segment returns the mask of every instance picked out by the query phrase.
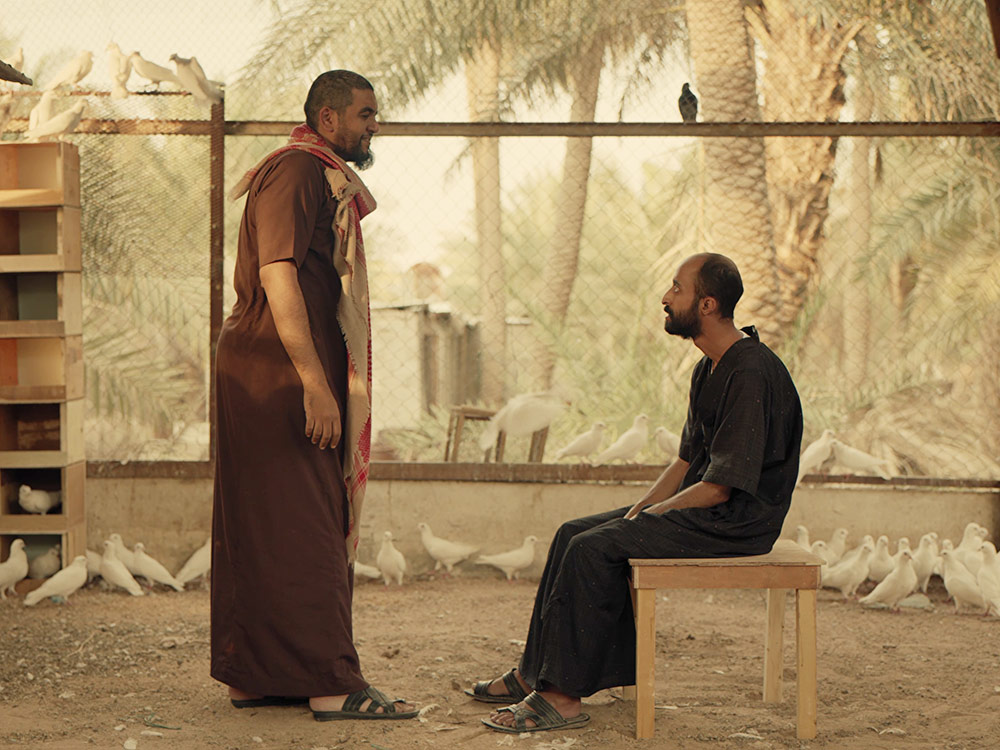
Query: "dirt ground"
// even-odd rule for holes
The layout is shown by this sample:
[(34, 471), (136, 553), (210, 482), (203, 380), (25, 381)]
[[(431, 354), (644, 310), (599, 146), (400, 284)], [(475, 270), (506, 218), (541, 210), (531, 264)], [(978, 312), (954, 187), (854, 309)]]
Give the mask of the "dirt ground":
[(428, 708), (421, 721), (317, 723), (303, 707), (236, 710), (229, 705), (224, 687), (208, 678), (208, 592), (162, 590), (138, 599), (93, 587), (77, 592), (66, 606), (45, 602), (27, 609), (19, 598), (0, 603), (0, 748), (123, 748), (131, 738), (140, 750), (269, 748), (409, 750), (458, 747), (482, 750), (510, 746), (524, 750), (670, 748), (976, 749), (1000, 747), (1000, 622), (972, 614), (956, 614), (937, 578), (931, 582), (935, 611), (863, 611), (856, 602), (843, 602), (835, 592), (821, 592), (819, 606), (819, 737), (809, 742), (795, 739), (794, 606), (786, 609), (784, 702), (765, 706), (761, 700), (765, 604), (762, 591), (659, 591), (657, 606), (656, 736), (651, 740), (634, 740), (634, 704), (609, 691), (584, 701), (592, 723), (580, 730), (518, 736), (494, 734), (478, 722), (489, 710), (461, 693), (475, 680), (495, 676), (516, 663), (537, 583), (464, 576), (408, 581), (401, 589), (370, 582), (358, 587), (355, 602), (357, 644), (367, 678), (379, 688)]

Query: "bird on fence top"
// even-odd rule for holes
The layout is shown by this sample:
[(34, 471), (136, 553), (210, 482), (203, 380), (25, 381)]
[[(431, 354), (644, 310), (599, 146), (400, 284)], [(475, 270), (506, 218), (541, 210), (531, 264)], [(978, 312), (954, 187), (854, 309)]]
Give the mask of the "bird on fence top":
[(60, 570), (62, 566), (60, 551), (60, 545), (54, 545), (43, 553), (37, 556), (29, 562), (29, 568), (28, 577), (34, 579), (42, 579), (50, 577)]
[(579, 456), (584, 459), (599, 449), (603, 437), (603, 433), (606, 426), (604, 422), (598, 421), (592, 425), (590, 430), (579, 435), (555, 454), (556, 460), (568, 456)]
[(174, 53), (169, 59), (175, 64), (176, 75), (184, 89), (190, 92), (199, 103), (211, 105), (222, 101), (222, 93), (220, 89), (208, 80), (196, 57), (184, 58)]
[(19, 486), (18, 497), (19, 504), (26, 512), (40, 514), (45, 514), (50, 510), (61, 502), (59, 492), (50, 492), (38, 489), (34, 489), (25, 483)]
[(889, 462), (850, 446), (835, 438), (832, 443), (835, 462), (848, 469), (851, 474), (861, 474), (866, 475), (875, 474), (887, 480), (891, 478)]
[(521, 394), (513, 397), (491, 418), (479, 439), (479, 447), (486, 452), (494, 445), (500, 432), (504, 432), (508, 437), (517, 437), (526, 436), (548, 427), (569, 406), (569, 401), (562, 395), (551, 390)]
[(174, 73), (167, 68), (159, 65), (143, 58), (138, 51), (133, 51), (129, 56), (132, 65), (132, 69), (141, 77), (146, 79), (150, 82), (156, 84), (158, 91), (160, 84), (165, 82), (179, 86), (182, 84)]
[(144, 596), (143, 591), (126, 566), (118, 557), (115, 543), (111, 539), (104, 541), (104, 552), (101, 567), (101, 577), (110, 584), (123, 588), (133, 596)]
[(186, 584), (191, 581), (207, 573), (211, 567), (211, 538), (209, 537), (204, 544), (195, 551), (187, 560), (175, 576), (176, 580), (182, 584)]
[(45, 91), (36, 104), (29, 112), (29, 117), (28, 130), (33, 130), (39, 125), (48, 121), (54, 116), (54, 103), (56, 95), (54, 91)]
[(683, 122), (687, 123), (696, 121), (698, 109), (698, 100), (696, 96), (690, 89), (690, 83), (684, 83), (682, 87), (682, 91), (678, 101), (678, 106)]
[(61, 67), (43, 90), (53, 90), (63, 86), (72, 86), (80, 82), (92, 69), (93, 55), (90, 51), (84, 51)]
[(184, 585), (173, 576), (169, 572), (163, 565), (145, 552), (144, 544), (140, 542), (134, 545), (134, 563), (138, 574), (146, 579), (151, 587), (154, 581), (170, 586), (178, 591), (184, 591)]
[(796, 481), (796, 486), (806, 474), (812, 473), (820, 468), (832, 456), (834, 433), (831, 429), (825, 429), (818, 439), (809, 444), (803, 451), (800, 457), (798, 474)]
[(661, 426), (656, 429), (654, 435), (658, 446), (669, 458), (677, 458), (680, 446), (680, 437), (666, 428)]
[(86, 99), (82, 99), (66, 110), (39, 124), (25, 133), (25, 142), (37, 142), (41, 140), (62, 140), (63, 136), (74, 132), (81, 120), (88, 103)]
[(384, 583), (387, 587), (392, 579), (399, 585), (402, 585), (407, 566), (404, 556), (394, 547), (391, 531), (386, 530), (383, 535), (383, 540), (376, 559), (376, 564), (382, 575)]
[(64, 600), (81, 587), (87, 580), (87, 558), (83, 555), (77, 555), (67, 567), (57, 572), (40, 586), (26, 595), (24, 601), (25, 606), (32, 606), (43, 599), (49, 597), (60, 597)]
[(631, 461), (642, 451), (648, 441), (648, 417), (644, 414), (639, 414), (634, 418), (632, 426), (620, 435), (618, 439), (595, 459), (595, 464), (603, 464), (614, 460)]
[(126, 98), (129, 94), (127, 83), (131, 75), (132, 65), (131, 58), (123, 54), (118, 44), (112, 41), (107, 46), (107, 68), (112, 84), (111, 98), (116, 99)]
[(917, 575), (912, 565), (913, 557), (909, 550), (904, 550), (892, 571), (866, 596), (860, 599), (860, 605), (870, 605), (878, 603), (888, 605), (890, 609), (898, 609), (898, 603), (912, 592), (918, 586)]
[(27, 576), (29, 565), (24, 548), (25, 544), (23, 539), (17, 538), (11, 542), (10, 550), (7, 560), (0, 564), (0, 600), (6, 600), (6, 592), (15, 593), (14, 585)]
[(444, 566), (449, 575), (452, 571), (453, 566), (477, 552), (479, 548), (475, 546), (459, 542), (454, 542), (435, 536), (428, 524), (421, 522), (416, 526), (420, 532), (423, 545), (428, 553), (435, 561), (435, 572)]
[(536, 536), (528, 535), (520, 547), (501, 553), (480, 556), (474, 563), (491, 565), (500, 569), (505, 575), (508, 581), (518, 577), (519, 571), (530, 566), (534, 560), (535, 546), (538, 540)]

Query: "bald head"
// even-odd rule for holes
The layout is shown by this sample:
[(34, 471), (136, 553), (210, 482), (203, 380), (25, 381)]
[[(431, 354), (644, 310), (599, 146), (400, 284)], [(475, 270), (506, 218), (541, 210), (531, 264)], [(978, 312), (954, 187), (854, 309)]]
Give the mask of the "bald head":
[(734, 309), (743, 292), (743, 285), (739, 271), (735, 263), (726, 256), (715, 253), (702, 253), (689, 257), (684, 264), (693, 264), (695, 272), (695, 291), (698, 298), (710, 297), (716, 300), (721, 319), (733, 319)]

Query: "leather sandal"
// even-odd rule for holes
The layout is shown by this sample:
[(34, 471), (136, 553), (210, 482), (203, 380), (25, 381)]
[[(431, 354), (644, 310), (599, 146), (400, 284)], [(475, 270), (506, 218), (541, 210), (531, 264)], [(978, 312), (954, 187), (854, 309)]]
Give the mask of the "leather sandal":
[(518, 703), (526, 698), (528, 694), (522, 687), (514, 673), (516, 668), (513, 668), (501, 676), (504, 686), (508, 689), (506, 694), (495, 695), (487, 693), (491, 680), (477, 682), (471, 691), (466, 689), (465, 694), (480, 702), (509, 705)]

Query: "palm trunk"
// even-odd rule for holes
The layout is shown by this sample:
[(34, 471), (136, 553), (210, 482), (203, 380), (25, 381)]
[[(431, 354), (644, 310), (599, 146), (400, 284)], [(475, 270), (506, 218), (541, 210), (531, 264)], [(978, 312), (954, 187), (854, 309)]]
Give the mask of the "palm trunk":
[[(705, 226), (708, 234), (703, 247), (730, 257), (740, 268), (745, 291), (736, 313), (737, 321), (756, 324), (763, 340), (773, 347), (781, 341), (779, 287), (767, 189), (764, 144), (761, 137), (727, 138), (705, 138), (706, 191)], [(686, 9), (691, 55), (696, 73), (702, 120), (709, 122), (760, 121), (756, 87), (756, 73), (743, 11), (743, 0), (687, 0)]]
[[(472, 138), (471, 148), (475, 196), (475, 216), (480, 264), (481, 304), (481, 354), (482, 380), (481, 397), (487, 404), (498, 404), (503, 400), (506, 377), (506, 306), (505, 271), (502, 250), (499, 142), (495, 137)], [(500, 56), (496, 41), (484, 40), (474, 58), (466, 62), (466, 79), (470, 122), (499, 120)]]
[[(562, 179), (555, 205), (555, 225), (547, 262), (544, 268), (537, 318), (537, 330), (533, 345), (534, 379), (539, 390), (551, 387), (556, 361), (555, 344), (561, 335), (578, 269), (579, 254), (588, 188), (592, 150), (592, 137), (567, 139)], [(570, 122), (594, 121), (600, 76), (603, 65), (604, 41), (594, 39), (577, 66), (570, 71), (568, 84), (573, 97)]]

